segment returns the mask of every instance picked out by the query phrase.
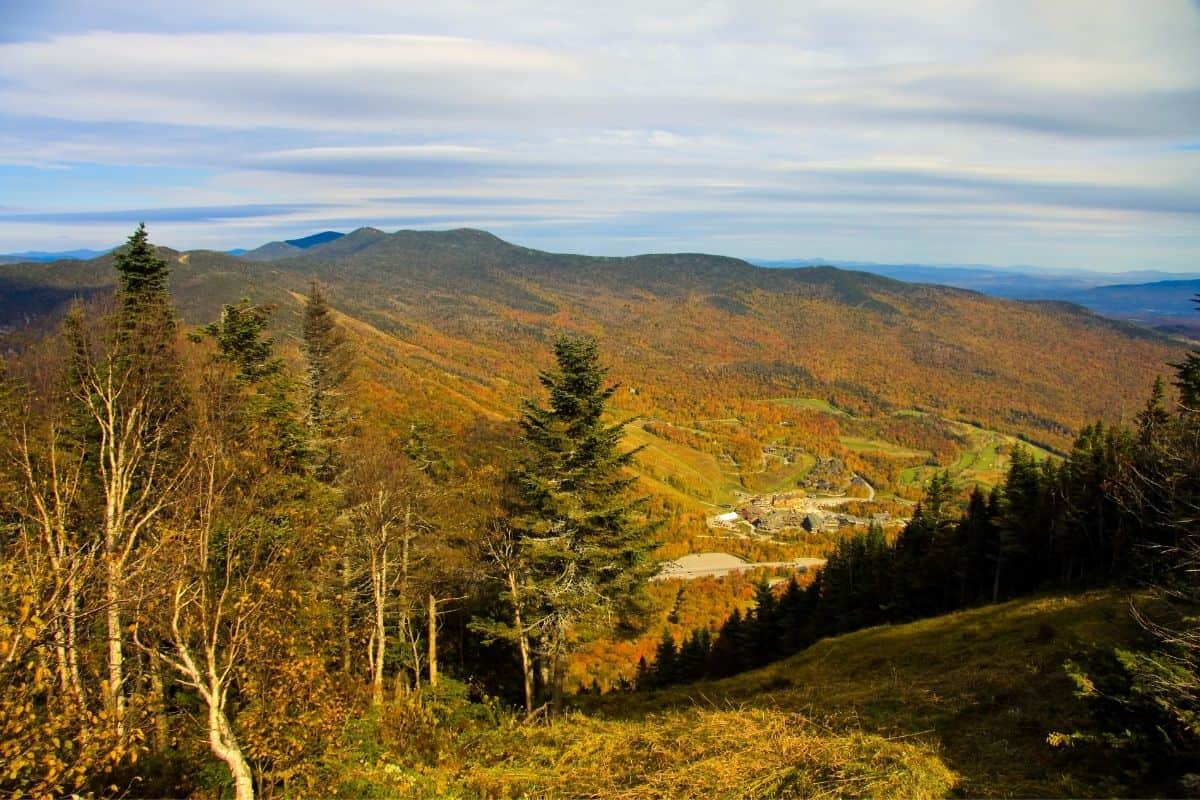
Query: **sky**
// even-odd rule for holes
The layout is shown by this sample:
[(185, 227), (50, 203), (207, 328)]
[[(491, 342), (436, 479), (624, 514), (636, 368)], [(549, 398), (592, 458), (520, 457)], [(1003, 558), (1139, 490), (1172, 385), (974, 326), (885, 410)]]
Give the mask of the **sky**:
[(130, 3), (126, 0), (0, 0), (0, 252), (112, 246), (144, 219), (154, 241), (181, 249), (249, 247), (324, 230), (478, 227), (532, 248), (603, 255), (697, 250), (745, 257), (1042, 266), (1059, 269), (1200, 271), (1200, 3), (1195, 0), (993, 0), (852, 0), (527, 2), (259, 0)]

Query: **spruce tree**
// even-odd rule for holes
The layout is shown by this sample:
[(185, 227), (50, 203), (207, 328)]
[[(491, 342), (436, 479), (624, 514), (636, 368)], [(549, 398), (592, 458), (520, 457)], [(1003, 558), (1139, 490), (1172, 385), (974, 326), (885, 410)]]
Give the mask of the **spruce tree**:
[(312, 444), (312, 462), (315, 476), (323, 482), (330, 482), (337, 473), (336, 443), (344, 423), (344, 412), (340, 402), (341, 388), (350, 370), (350, 356), (344, 332), (334, 319), (332, 310), (318, 284), (313, 280), (305, 304), (302, 331), (302, 348), (306, 361), (306, 383), (307, 395), (306, 422)]
[[(1183, 361), (1172, 365), (1176, 368), (1176, 379), (1175, 384), (1178, 388), (1180, 393), (1180, 403), (1186, 413), (1200, 414), (1200, 350), (1192, 350), (1185, 357)], [(1200, 295), (1196, 295), (1193, 300), (1197, 307), (1200, 311)]]
[(274, 353), (274, 339), (265, 335), (274, 308), (268, 306), (254, 305), (244, 298), (238, 305), (224, 305), (220, 319), (204, 327), (200, 332), (214, 339), (217, 349), (217, 360), (236, 370), (235, 381), (247, 391), (248, 397), (235, 422), (243, 426), (243, 436), (264, 436), (272, 466), (287, 474), (294, 476), (301, 474), (308, 455), (308, 442), (292, 399), (294, 383), (284, 369), (283, 361)]
[(656, 648), (654, 662), (651, 674), (651, 688), (662, 688), (680, 681), (680, 652), (669, 630), (665, 629)]
[(550, 668), (555, 707), (561, 704), (562, 666), (568, 650), (584, 631), (580, 624), (611, 623), (637, 601), (640, 587), (652, 569), (646, 558), (654, 543), (642, 507), (644, 500), (630, 496), (634, 479), (628, 472), (636, 451), (621, 451), (620, 442), (626, 422), (606, 423), (605, 408), (616, 387), (605, 385), (606, 368), (601, 364), (595, 339), (563, 336), (553, 342), (557, 369), (541, 372), (539, 379), (549, 396), (548, 407), (530, 400), (523, 403), (520, 423), (522, 451), (511, 477), (515, 492), (509, 512), (527, 559), (530, 585), (540, 607), (538, 641), (544, 665)]
[(167, 263), (150, 243), (144, 222), (130, 236), (124, 248), (115, 253), (114, 264), (118, 280), (117, 300), (118, 306), (114, 329), (115, 366), (123, 373), (122, 380), (134, 389), (135, 401), (141, 403), (152, 422), (150, 428), (153, 436), (166, 440), (179, 438), (185, 404), (181, 366), (176, 351), (177, 320), (167, 285), (169, 270)]

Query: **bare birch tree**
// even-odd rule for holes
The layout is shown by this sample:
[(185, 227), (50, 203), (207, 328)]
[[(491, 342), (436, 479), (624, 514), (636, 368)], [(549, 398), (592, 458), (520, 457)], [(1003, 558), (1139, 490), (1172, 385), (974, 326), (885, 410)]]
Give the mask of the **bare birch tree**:
[(159, 412), (161, 385), (146, 379), (137, 362), (124, 357), (118, 347), (108, 346), (96, 353), (85, 328), (78, 308), (68, 317), (66, 330), (72, 354), (72, 393), (96, 432), (96, 469), (102, 508), (98, 543), (107, 641), (107, 666), (106, 701), (118, 730), (123, 732), (125, 712), (125, 611), (131, 603), (130, 574), (139, 544), (152, 526), (178, 498), (177, 492), (187, 471), (187, 460), (178, 458), (178, 443), (171, 435), (177, 432), (164, 424)]

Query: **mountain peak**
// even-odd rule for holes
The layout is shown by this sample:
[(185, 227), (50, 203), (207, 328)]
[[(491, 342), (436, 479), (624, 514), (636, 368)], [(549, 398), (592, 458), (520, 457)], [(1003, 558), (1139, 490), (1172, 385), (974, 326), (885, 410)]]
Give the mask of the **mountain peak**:
[(284, 243), (291, 245), (298, 248), (305, 249), (342, 238), (345, 234), (335, 231), (327, 230), (322, 232), (296, 239), (285, 240)]

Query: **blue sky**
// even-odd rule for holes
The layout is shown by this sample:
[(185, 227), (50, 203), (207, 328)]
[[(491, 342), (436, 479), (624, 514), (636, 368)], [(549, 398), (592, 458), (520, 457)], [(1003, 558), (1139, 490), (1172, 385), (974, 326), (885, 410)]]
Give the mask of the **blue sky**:
[(432, 3), (290, 0), (129, 3), (124, 0), (0, 0), (0, 251), (109, 246), (145, 219), (155, 240), (178, 248), (250, 246), (325, 229), (482, 227), (529, 247), (600, 254), (687, 250), (761, 258), (815, 257), (884, 262), (1032, 264), (1058, 268), (1200, 270), (1200, 7), (1195, 2), (892, 0), (548, 3), (508, 0)]

